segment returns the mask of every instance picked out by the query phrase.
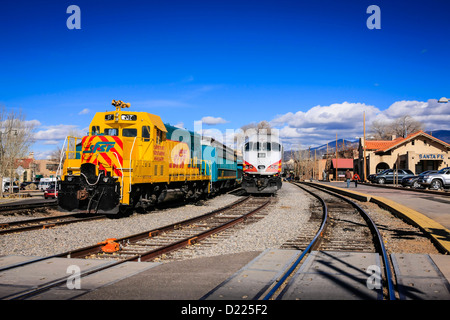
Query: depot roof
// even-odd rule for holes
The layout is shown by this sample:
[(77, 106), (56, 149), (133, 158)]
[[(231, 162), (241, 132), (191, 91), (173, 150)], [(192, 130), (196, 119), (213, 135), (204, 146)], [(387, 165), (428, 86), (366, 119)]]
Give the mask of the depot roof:
[(430, 139), (435, 141), (449, 148), (450, 148), (449, 144), (428, 134), (421, 130), (414, 133), (409, 134), (406, 138), (400, 137), (393, 140), (370, 140), (366, 141), (366, 150), (375, 150), (376, 153), (381, 152), (385, 152), (390, 150), (400, 145), (401, 144), (413, 139), (419, 136), (425, 136)]
[(336, 159), (332, 159), (332, 163), (334, 168), (349, 169), (353, 169), (353, 159), (349, 159), (343, 158), (339, 159), (338, 157), (337, 162), (337, 166), (336, 163)]

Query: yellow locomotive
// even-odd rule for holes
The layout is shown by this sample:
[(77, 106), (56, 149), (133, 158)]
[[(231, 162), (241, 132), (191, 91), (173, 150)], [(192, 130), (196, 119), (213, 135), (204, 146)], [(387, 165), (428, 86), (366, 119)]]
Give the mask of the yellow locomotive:
[(130, 105), (113, 99), (112, 104), (116, 107), (115, 111), (96, 113), (89, 127), (89, 134), (81, 138), (69, 137), (61, 180), (59, 184), (58, 203), (63, 210), (83, 210), (87, 212), (114, 213), (137, 206), (148, 207), (163, 199), (169, 189), (181, 189), (188, 198), (197, 198), (209, 193), (211, 189), (211, 160), (202, 159), (201, 154), (202, 145), (197, 143), (193, 132), (182, 129), (171, 130), (170, 140), (167, 136), (168, 130), (159, 116), (143, 112), (125, 111)]

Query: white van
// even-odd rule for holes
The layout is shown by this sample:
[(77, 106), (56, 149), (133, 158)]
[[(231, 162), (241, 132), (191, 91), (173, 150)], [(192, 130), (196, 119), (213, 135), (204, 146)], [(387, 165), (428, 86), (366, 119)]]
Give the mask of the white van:
[(41, 178), (39, 182), (38, 189), (43, 191), (47, 189), (50, 185), (56, 185), (56, 178)]
[[(9, 192), (10, 184), (10, 178), (6, 177), (4, 177), (2, 183), (2, 189), (4, 193), (7, 192)], [(13, 192), (15, 193), (19, 191), (19, 187), (14, 183), (13, 184)]]

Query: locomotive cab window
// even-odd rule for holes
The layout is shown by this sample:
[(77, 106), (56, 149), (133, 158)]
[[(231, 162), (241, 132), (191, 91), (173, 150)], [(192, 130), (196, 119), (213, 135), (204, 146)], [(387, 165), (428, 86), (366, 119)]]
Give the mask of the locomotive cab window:
[(272, 150), (275, 151), (281, 151), (281, 146), (280, 144), (276, 142), (272, 142)]
[(245, 144), (245, 151), (249, 151), (252, 150), (253, 146), (253, 143), (251, 142), (249, 142)]
[(122, 136), (125, 137), (137, 137), (137, 129), (133, 128), (127, 128), (122, 130)]
[(142, 129), (142, 137), (144, 140), (145, 141), (149, 141), (150, 139), (150, 126), (143, 126)]
[(98, 126), (92, 126), (91, 131), (91, 135), (96, 135), (100, 134), (100, 127)]
[(118, 136), (118, 132), (119, 133), (117, 128), (106, 128), (104, 131), (104, 135), (114, 136)]
[(163, 141), (165, 137), (164, 132), (160, 130), (157, 127), (156, 129), (156, 143), (159, 144), (163, 142), (161, 141)]

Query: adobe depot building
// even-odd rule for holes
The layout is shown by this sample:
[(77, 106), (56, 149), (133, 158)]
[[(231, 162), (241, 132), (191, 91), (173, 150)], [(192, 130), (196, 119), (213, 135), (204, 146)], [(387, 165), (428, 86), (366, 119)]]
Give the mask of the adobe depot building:
[[(450, 166), (450, 144), (436, 138), (422, 131), (418, 131), (409, 135), (405, 138), (401, 137), (397, 138), (394, 136), (392, 140), (367, 140), (365, 145), (366, 149), (366, 175), (378, 173), (386, 169), (408, 169), (417, 174), (429, 170), (438, 170)], [(360, 137), (359, 144), (359, 158), (355, 160), (355, 172), (359, 172), (361, 179), (364, 174), (364, 139)]]

